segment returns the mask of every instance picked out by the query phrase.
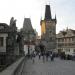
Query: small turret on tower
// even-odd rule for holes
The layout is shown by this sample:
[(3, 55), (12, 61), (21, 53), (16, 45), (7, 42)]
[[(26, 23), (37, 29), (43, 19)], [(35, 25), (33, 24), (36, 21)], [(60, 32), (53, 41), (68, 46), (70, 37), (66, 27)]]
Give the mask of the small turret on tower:
[(55, 22), (57, 23), (56, 13), (55, 16)]

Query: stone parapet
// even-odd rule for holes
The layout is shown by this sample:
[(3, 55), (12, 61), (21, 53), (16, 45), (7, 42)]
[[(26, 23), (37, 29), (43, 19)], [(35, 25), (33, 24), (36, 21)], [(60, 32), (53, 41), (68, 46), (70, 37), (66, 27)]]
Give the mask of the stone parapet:
[(0, 73), (0, 75), (14, 75), (14, 73), (17, 68), (23, 60), (24, 58), (25, 57), (21, 57), (20, 59), (8, 67), (3, 71)]

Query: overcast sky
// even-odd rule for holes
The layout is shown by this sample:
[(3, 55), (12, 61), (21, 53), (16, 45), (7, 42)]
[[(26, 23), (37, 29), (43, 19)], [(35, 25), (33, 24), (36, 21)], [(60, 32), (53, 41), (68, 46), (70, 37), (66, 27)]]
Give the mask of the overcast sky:
[(24, 18), (28, 18), (27, 17), (31, 18), (33, 28), (37, 30), (40, 35), (40, 20), (42, 16), (42, 20), (44, 18), (45, 6), (46, 4), (50, 4), (51, 6), (51, 10), (52, 16), (54, 19), (56, 13), (57, 21), (57, 27), (56, 25), (57, 30), (56, 31), (57, 33), (61, 30), (65, 29), (67, 27), (73, 29), (75, 29), (75, 0), (0, 0), (0, 20), (1, 24), (3, 22), (9, 24), (10, 20), (11, 17), (15, 17), (13, 18), (17, 19), (17, 26), (19, 29), (22, 28), (23, 24)]

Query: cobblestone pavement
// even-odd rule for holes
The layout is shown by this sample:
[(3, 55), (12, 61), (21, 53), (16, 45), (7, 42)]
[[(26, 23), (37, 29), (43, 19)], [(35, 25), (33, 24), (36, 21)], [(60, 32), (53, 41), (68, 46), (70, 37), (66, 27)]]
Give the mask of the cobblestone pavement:
[(26, 62), (24, 66), (23, 65), (22, 75), (75, 75), (75, 61), (67, 60), (60, 60), (59, 58), (55, 58), (55, 59), (56, 60), (52, 61), (49, 59), (48, 61), (44, 61), (43, 63), (42, 57), (39, 61), (38, 55), (35, 59), (35, 60), (34, 64), (33, 61), (30, 59), (27, 60), (27, 62), (25, 61)]

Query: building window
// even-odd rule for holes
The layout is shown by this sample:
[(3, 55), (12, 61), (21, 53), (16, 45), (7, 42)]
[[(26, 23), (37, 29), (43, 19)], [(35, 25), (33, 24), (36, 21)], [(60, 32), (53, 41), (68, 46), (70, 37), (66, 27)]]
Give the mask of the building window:
[(69, 38), (69, 42), (71, 42), (71, 38)]
[(4, 46), (3, 45), (3, 37), (0, 37), (0, 47)]
[(58, 39), (58, 42), (63, 42), (65, 40), (63, 39)]
[(72, 41), (75, 41), (75, 37), (72, 37)]

